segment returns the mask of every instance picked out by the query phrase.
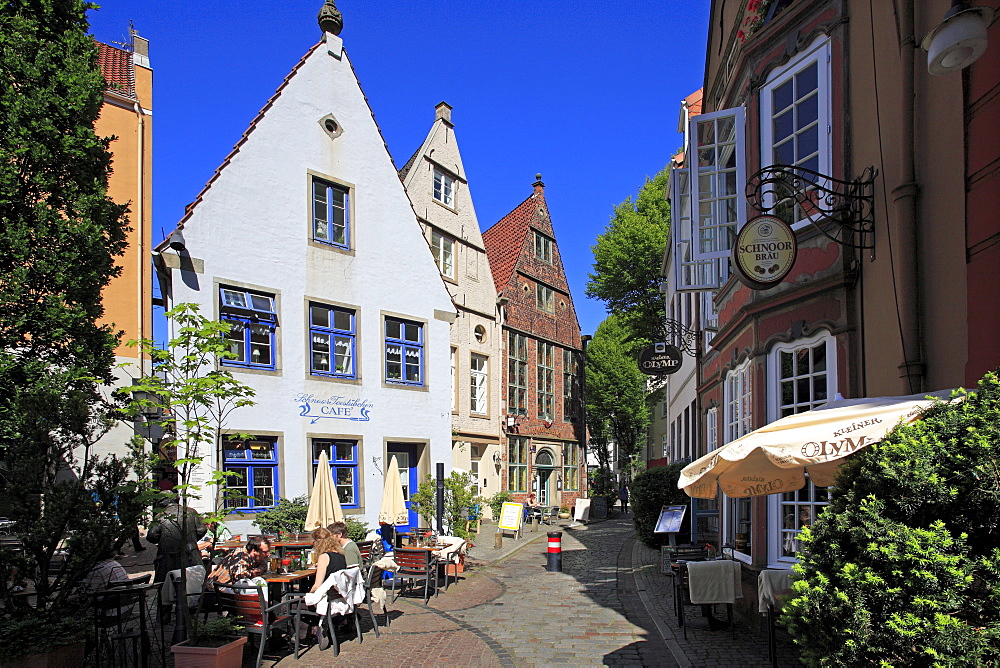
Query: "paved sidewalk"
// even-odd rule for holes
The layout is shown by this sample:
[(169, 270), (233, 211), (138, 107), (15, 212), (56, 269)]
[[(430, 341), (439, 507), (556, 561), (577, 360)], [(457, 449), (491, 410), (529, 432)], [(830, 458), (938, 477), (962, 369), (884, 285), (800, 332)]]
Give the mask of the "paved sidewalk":
[[(729, 630), (711, 632), (695, 608), (686, 641), (674, 618), (671, 581), (659, 571), (659, 552), (644, 547), (635, 537), (629, 517), (618, 517), (583, 527), (563, 528), (563, 572), (546, 572), (546, 530), (525, 533), (520, 541), (505, 539), (503, 550), (497, 551), (480, 539), (462, 579), (424, 606), (421, 598), (401, 598), (391, 606), (392, 626), (376, 639), (363, 612), (364, 642), (344, 641), (339, 658), (310, 647), (297, 662), (291, 656), (266, 665), (285, 667), (340, 665), (377, 666), (393, 665), (544, 666), (560, 664), (579, 666), (615, 665), (768, 667), (766, 640), (738, 625), (735, 641)], [(779, 665), (797, 665), (794, 650), (785, 641), (780, 648)]]

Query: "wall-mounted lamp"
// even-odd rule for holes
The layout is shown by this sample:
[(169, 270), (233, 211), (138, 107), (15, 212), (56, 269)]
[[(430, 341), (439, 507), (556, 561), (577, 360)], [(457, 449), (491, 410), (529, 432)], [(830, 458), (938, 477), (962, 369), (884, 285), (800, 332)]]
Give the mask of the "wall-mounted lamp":
[(560, 474), (557, 478), (557, 491), (562, 491), (563, 487), (563, 479), (561, 475)]
[(531, 453), (535, 453), (536, 451), (536, 446), (533, 444), (532, 444), (529, 449), (530, 454)]
[(168, 244), (170, 248), (176, 251), (182, 251), (186, 249), (185, 241), (181, 231), (178, 227), (168, 236)]
[(502, 460), (501, 456), (499, 452), (495, 452), (493, 456), (493, 461), (496, 466), (500, 466)]
[(952, 4), (942, 20), (921, 42), (921, 48), (928, 52), (928, 71), (934, 75), (943, 75), (966, 68), (978, 59), (985, 51), (988, 45), (987, 29), (994, 19), (994, 9), (987, 7), (971, 7), (963, 0), (953, 0)]

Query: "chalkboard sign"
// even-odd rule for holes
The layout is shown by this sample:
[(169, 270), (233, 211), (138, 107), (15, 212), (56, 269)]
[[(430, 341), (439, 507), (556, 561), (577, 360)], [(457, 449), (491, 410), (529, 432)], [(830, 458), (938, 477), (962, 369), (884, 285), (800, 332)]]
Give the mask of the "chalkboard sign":
[(677, 505), (675, 506), (663, 506), (655, 528), (653, 533), (675, 533), (680, 531), (682, 522), (686, 511), (687, 505)]
[(521, 524), (524, 508), (523, 504), (510, 502), (506, 502), (502, 504), (501, 516), (497, 527), (502, 531), (520, 532)]
[(608, 501), (606, 496), (596, 496), (591, 499), (590, 515), (596, 519), (605, 519), (608, 514)]

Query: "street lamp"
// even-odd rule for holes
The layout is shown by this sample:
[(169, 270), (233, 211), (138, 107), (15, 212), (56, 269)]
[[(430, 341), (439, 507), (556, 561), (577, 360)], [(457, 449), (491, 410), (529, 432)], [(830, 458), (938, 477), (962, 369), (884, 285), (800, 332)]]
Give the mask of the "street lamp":
[(928, 71), (934, 75), (943, 75), (966, 68), (978, 59), (985, 51), (988, 44), (987, 29), (994, 19), (994, 9), (987, 7), (971, 7), (963, 0), (953, 0), (952, 4), (942, 20), (921, 42), (921, 48), (928, 52)]

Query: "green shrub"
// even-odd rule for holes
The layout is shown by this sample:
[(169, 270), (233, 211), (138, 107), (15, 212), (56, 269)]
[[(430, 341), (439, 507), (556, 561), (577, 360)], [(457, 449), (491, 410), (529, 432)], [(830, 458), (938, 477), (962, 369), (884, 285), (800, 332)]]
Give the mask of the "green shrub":
[(369, 532), (370, 530), (367, 524), (353, 516), (346, 516), (345, 521), (348, 531), (348, 535), (351, 540), (356, 542), (363, 541)]
[[(474, 514), (473, 507), (482, 504), (482, 498), (472, 493), (473, 478), (470, 474), (453, 471), (444, 480), (445, 495), (444, 510), (444, 523), (452, 535), (465, 539), (473, 538), (473, 534), (465, 530), (464, 510), (470, 515)], [(428, 475), (425, 481), (420, 484), (418, 490), (411, 497), (411, 503), (418, 513), (431, 523), (436, 517), (436, 481), (433, 476)]]
[(273, 509), (257, 514), (253, 523), (260, 528), (263, 533), (273, 535), (283, 532), (299, 532), (303, 531), (308, 510), (308, 497), (300, 496), (293, 499), (279, 499), (278, 503)]
[(504, 490), (495, 493), (486, 499), (485, 503), (490, 507), (493, 521), (497, 521), (500, 517), (503, 503), (512, 501), (514, 496), (508, 491)]
[[(26, 655), (48, 652), (58, 646), (85, 639), (92, 624), (86, 608), (80, 605), (79, 610), (65, 607), (59, 610), (37, 610), (29, 608), (14, 616), (3, 618), (3, 623), (0, 627), (0, 661), (5, 662)], [(70, 611), (77, 614), (65, 614)]]
[(993, 372), (982, 379), (976, 392), (960, 402), (936, 405), (918, 422), (897, 428), (881, 442), (859, 452), (844, 465), (826, 511), (800, 536), (803, 545), (793, 599), (786, 603), (782, 620), (799, 646), (803, 660), (810, 665), (958, 666), (1000, 665), (1000, 538), (996, 529), (1000, 520), (1000, 381)]
[[(631, 483), (629, 502), (631, 506), (634, 526), (636, 533), (642, 542), (653, 549), (666, 543), (669, 535), (653, 533), (663, 505), (689, 505), (691, 499), (677, 487), (680, 472), (687, 463), (679, 462), (665, 467), (651, 468), (636, 476)], [(680, 537), (688, 536), (690, 529), (690, 510), (685, 515), (681, 530)], [(609, 506), (617, 500), (617, 495), (608, 501)], [(688, 541), (683, 539), (678, 542), (684, 543)]]

